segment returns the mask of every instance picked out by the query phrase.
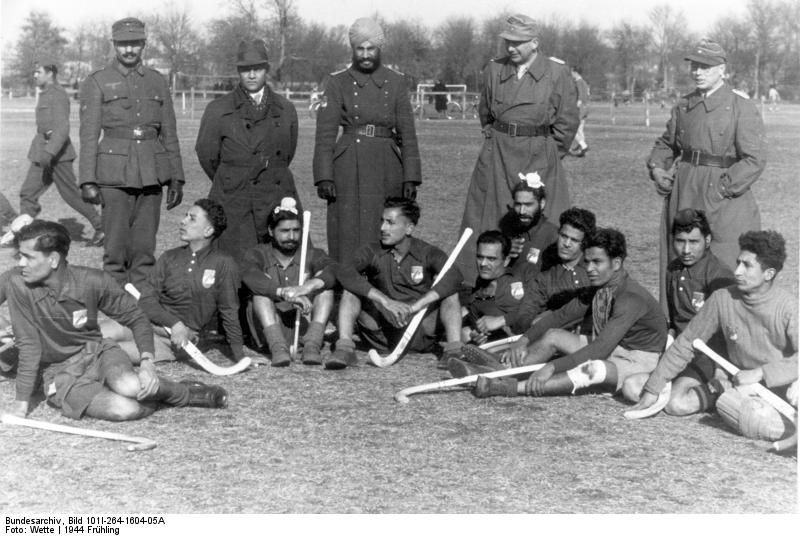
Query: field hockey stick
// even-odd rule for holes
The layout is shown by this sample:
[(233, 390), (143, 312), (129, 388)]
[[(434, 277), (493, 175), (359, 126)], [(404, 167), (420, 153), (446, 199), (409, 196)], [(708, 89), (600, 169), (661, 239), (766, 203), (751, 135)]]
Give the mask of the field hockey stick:
[[(370, 349), (368, 353), (369, 360), (375, 365), (381, 368), (387, 367), (395, 363), (399, 358), (411, 340), (416, 330), (423, 319), (428, 308), (426, 307), (416, 313), (407, 327), (396, 348), (387, 357), (381, 357), (379, 353), (374, 349)], [(466, 228), (461, 237), (446, 261), (441, 271), (437, 274), (432, 286), (434, 286), (440, 281), (455, 262), (460, 252), (473, 232), (471, 228)]]
[(514, 343), (518, 341), (523, 335), (514, 335), (506, 338), (495, 341), (485, 343), (479, 346), (480, 349), (486, 350), (495, 353), (503, 351), (507, 349)]
[[(747, 384), (753, 391), (776, 410), (797, 426), (797, 411), (787, 402), (761, 384), (759, 383)], [(694, 348), (698, 350), (711, 359), (728, 373), (734, 376), (740, 372), (740, 369), (721, 356), (709, 347), (706, 343), (699, 339), (695, 339), (692, 344)], [(784, 444), (788, 441), (792, 440), (791, 436), (785, 440), (773, 443), (774, 450), (783, 450), (788, 447)], [(794, 440), (796, 444), (796, 433)]]
[[(654, 403), (649, 407), (638, 410), (629, 410), (623, 413), (626, 419), (633, 420), (645, 418), (652, 416), (658, 413), (666, 407), (671, 396), (672, 382), (667, 382)], [(674, 342), (674, 338), (672, 334), (668, 334), (665, 350)]]
[(450, 387), (475, 383), (480, 375), (489, 378), (494, 378), (522, 374), (537, 371), (546, 365), (544, 364), (536, 364), (513, 368), (495, 371), (483, 374), (466, 376), (460, 378), (456, 378), (410, 387), (399, 391), (395, 393), (394, 397), (397, 402), (404, 403), (408, 403), (410, 395), (441, 390)]
[(153, 449), (157, 446), (156, 442), (146, 438), (133, 436), (111, 432), (74, 427), (19, 417), (9, 414), (3, 414), (1, 418), (3, 424), (26, 427), (89, 437), (94, 437), (118, 441), (133, 443), (125, 448), (129, 451), (140, 451)]
[[(251, 364), (251, 359), (248, 357), (244, 357), (232, 366), (228, 367), (222, 367), (214, 363), (209, 359), (199, 350), (195, 344), (188, 340), (181, 346), (184, 350), (197, 364), (205, 370), (213, 375), (220, 376), (226, 376), (238, 373), (248, 368)], [(136, 299), (140, 299), (140, 292), (131, 283), (127, 283), (123, 288)], [(167, 334), (171, 334), (171, 328), (162, 325)]]
[[(305, 279), (305, 267), (307, 255), (308, 243), (310, 227), (310, 211), (303, 211), (303, 226), (301, 246), (300, 265), (298, 280), (298, 286), (302, 286)], [(290, 353), (296, 361), (298, 348), (301, 317), (301, 312), (298, 307), (296, 314), (293, 339), (293, 343), (290, 349)]]
[(1, 353), (15, 346), (15, 342), (12, 338), (4, 343), (0, 347), (0, 353)]

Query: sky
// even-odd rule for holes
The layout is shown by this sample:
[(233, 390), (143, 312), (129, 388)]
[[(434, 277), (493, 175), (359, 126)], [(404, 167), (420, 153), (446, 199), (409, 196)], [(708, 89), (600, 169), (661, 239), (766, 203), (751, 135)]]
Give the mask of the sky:
[[(615, 22), (624, 20), (636, 23), (647, 23), (647, 14), (654, 6), (667, 3), (686, 16), (690, 31), (701, 32), (710, 28), (714, 21), (725, 15), (741, 16), (746, 10), (746, 0), (551, 0), (539, 0), (527, 2), (512, 2), (504, 0), (408, 0), (388, 1), (384, 0), (294, 0), (299, 14), (304, 20), (320, 22), (328, 25), (349, 24), (358, 17), (372, 15), (377, 11), (386, 19), (417, 19), (432, 27), (452, 16), (473, 16), (477, 21), (491, 16), (488, 5), (500, 12), (504, 7), (511, 11), (525, 13), (535, 18), (550, 18), (554, 16), (577, 23), (582, 20), (608, 30)], [(128, 10), (112, 0), (1, 0), (0, 18), (2, 23), (2, 42), (4, 46), (16, 42), (27, 14), (34, 9), (49, 13), (56, 25), (68, 30), (85, 21), (100, 20), (112, 21), (127, 16), (165, 10), (171, 4), (189, 9), (195, 22), (200, 24), (225, 15), (231, 3), (227, 0), (136, 0), (126, 3)]]

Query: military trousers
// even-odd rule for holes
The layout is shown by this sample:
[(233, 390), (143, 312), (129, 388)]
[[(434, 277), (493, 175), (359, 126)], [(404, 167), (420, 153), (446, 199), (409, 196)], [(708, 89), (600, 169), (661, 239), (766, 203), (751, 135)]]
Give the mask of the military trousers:
[(51, 184), (55, 185), (63, 200), (72, 208), (89, 221), (95, 231), (102, 229), (101, 217), (97, 210), (90, 204), (83, 201), (73, 170), (72, 161), (55, 162), (53, 167), (49, 169), (43, 169), (38, 163), (31, 163), (26, 178), (20, 190), (20, 212), (35, 218), (41, 211), (41, 206), (38, 202), (40, 198), (49, 188)]

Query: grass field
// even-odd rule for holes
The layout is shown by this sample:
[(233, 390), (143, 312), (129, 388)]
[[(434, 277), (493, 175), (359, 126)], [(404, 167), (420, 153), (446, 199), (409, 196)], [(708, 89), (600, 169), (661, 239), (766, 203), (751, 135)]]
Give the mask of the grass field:
[[(476, 400), (466, 391), (420, 395), (404, 406), (394, 402), (391, 394), (402, 388), (443, 378), (431, 355), (412, 355), (385, 370), (362, 364), (337, 373), (296, 365), (288, 369), (259, 368), (217, 381), (231, 392), (229, 409), (221, 411), (190, 409), (160, 411), (144, 421), (121, 424), (85, 420), (81, 425), (157, 439), (158, 449), (130, 454), (119, 443), (0, 426), (4, 470), (0, 475), (0, 506), (7, 512), (315, 513), (797, 513), (797, 458), (766, 453), (767, 443), (745, 439), (728, 431), (717, 416), (705, 415), (679, 419), (663, 416), (630, 423), (623, 418), (624, 402), (607, 396)], [(646, 175), (643, 162), (666, 120), (666, 111), (656, 110), (647, 129), (641, 106), (618, 108), (612, 125), (608, 106), (593, 107), (586, 131), (591, 149), (585, 158), (566, 160), (574, 204), (594, 210), (600, 225), (617, 227), (629, 237), (629, 272), (654, 293), (657, 286), (657, 228), (662, 205)], [(418, 235), (448, 250), (456, 241), (467, 184), (482, 141), (477, 121), (434, 120), (418, 122), (424, 181), (419, 198), (423, 210)], [(800, 142), (800, 107), (788, 105), (766, 116), (770, 146), (768, 168), (754, 189), (762, 214), (763, 227), (780, 230), (788, 239), (789, 259), (778, 284), (798, 294), (798, 146)], [(14, 203), (28, 164), (25, 157), (33, 132), (33, 100), (2, 101), (0, 163), (2, 190)], [(163, 214), (157, 253), (178, 245), (177, 223), (192, 200), (206, 195), (210, 184), (197, 163), (193, 148), (200, 117), (178, 120), (187, 183), (183, 207)], [(301, 123), (298, 151), (292, 167), (303, 204), (313, 212), (312, 240), (324, 245), (324, 205), (314, 195), (311, 168), (314, 127), (299, 104)], [(67, 223), (75, 239), (70, 262), (100, 267), (102, 251), (84, 247), (92, 229), (51, 190), (43, 199), (43, 216)], [(167, 375), (208, 380), (210, 376), (181, 363), (159, 365)], [(46, 405), (38, 405), (31, 418), (73, 425)], [(0, 382), (0, 410), (14, 399), (13, 381)], [(10, 251), (1, 250), (0, 270), (14, 265)]]

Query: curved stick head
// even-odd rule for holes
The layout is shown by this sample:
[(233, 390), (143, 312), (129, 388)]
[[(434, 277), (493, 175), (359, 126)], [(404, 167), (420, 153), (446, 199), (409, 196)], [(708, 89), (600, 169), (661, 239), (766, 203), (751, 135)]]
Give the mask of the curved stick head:
[(402, 392), (404, 391), (398, 391), (394, 396), (396, 402), (404, 404), (408, 404), (409, 402), (409, 398)]
[(627, 411), (623, 414), (625, 418), (631, 420), (640, 419), (650, 417), (660, 412), (668, 403), (671, 395), (671, 382), (668, 382), (662, 390), (654, 403), (650, 407), (635, 411)]
[(370, 349), (368, 352), (368, 357), (370, 361), (376, 366), (380, 368), (385, 368), (393, 364), (396, 360), (392, 354), (386, 357), (381, 357), (379, 353), (374, 349)]
[(132, 451), (142, 451), (154, 449), (157, 445), (156, 441), (151, 441), (147, 441), (139, 442), (128, 446), (125, 450)]

